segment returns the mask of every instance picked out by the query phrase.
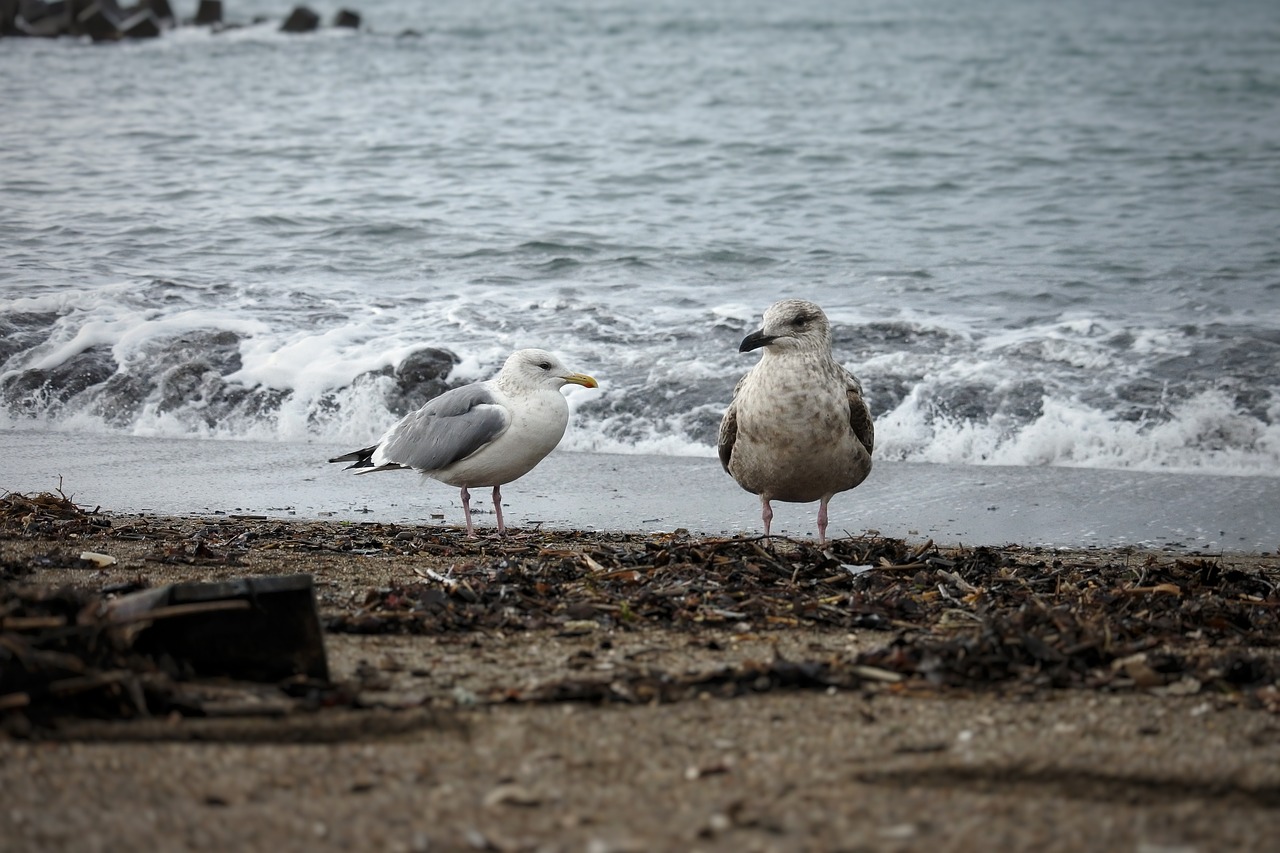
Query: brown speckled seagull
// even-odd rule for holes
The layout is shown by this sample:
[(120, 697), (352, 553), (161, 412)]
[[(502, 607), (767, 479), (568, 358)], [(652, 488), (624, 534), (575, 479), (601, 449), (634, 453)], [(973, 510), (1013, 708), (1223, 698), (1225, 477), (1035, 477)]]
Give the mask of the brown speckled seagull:
[(741, 341), (740, 353), (763, 348), (761, 360), (739, 381), (719, 429), (718, 451), (723, 467), (746, 490), (761, 497), (764, 534), (769, 537), (772, 517), (771, 501), (800, 502), (820, 501), (817, 523), (820, 544), (825, 544), (829, 502), (834, 494), (857, 487), (869, 475), (874, 438), (873, 422), (857, 378), (833, 359), (830, 323), (820, 307), (809, 301), (791, 299), (775, 303), (764, 312), (762, 327)]

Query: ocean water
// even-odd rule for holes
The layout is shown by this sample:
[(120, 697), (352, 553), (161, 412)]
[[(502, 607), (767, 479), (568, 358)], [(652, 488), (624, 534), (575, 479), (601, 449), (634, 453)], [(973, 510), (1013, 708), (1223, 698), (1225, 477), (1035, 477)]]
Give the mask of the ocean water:
[[(513, 348), (543, 345), (603, 386), (570, 395), (575, 417), (562, 447), (582, 451), (707, 456), (736, 379), (755, 359), (736, 348), (772, 300), (794, 295), (820, 302), (834, 321), (837, 357), (863, 379), (876, 418), (879, 459), (971, 465), (1067, 466), (1240, 475), (1280, 476), (1280, 7), (1271, 0), (1133, 0), (1127, 3), (970, 0), (579, 2), (364, 0), (364, 29), (289, 36), (276, 31), (291, 3), (230, 0), (225, 32), (183, 26), (153, 41), (100, 46), (73, 40), (0, 40), (0, 428), (193, 438), (366, 443), (431, 389), (490, 376)], [(446, 351), (440, 382), (395, 369), (426, 348)], [(339, 6), (313, 5), (328, 21)]]

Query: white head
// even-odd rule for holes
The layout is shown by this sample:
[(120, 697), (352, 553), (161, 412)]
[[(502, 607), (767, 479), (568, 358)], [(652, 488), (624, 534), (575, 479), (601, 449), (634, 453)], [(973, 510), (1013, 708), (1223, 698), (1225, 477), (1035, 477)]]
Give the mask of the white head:
[(768, 347), (772, 352), (791, 351), (831, 351), (831, 331), (829, 321), (820, 307), (814, 303), (798, 299), (789, 299), (775, 303), (764, 312), (762, 327), (748, 335), (741, 343), (739, 352), (746, 352), (762, 347)]
[(553, 354), (543, 349), (520, 349), (509, 356), (497, 378), (499, 384), (509, 390), (534, 390), (544, 388), (558, 390), (567, 384), (574, 384), (589, 388), (596, 388), (599, 384), (591, 376), (572, 372)]

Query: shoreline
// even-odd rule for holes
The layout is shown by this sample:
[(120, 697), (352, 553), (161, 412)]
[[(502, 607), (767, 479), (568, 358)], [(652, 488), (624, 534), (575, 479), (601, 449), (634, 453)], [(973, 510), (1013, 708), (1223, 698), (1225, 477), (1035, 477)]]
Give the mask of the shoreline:
[[(1271, 553), (1280, 548), (1280, 478), (1152, 473), (1100, 469), (979, 467), (878, 461), (865, 484), (832, 499), (830, 532), (833, 537), (870, 534), (949, 545), (1016, 545), (1070, 548), (1147, 548), (1190, 553)], [(360, 521), (451, 527), (462, 525), (458, 490), (406, 471), (359, 476), (325, 460), (348, 449), (346, 445), (148, 438), (94, 434), (8, 430), (0, 433), (8, 449), (0, 478), (0, 489), (22, 494), (60, 491), (81, 505), (106, 507), (114, 512), (171, 515), (253, 514), (286, 519)], [(715, 458), (602, 454), (556, 451), (523, 478), (503, 487), (504, 513), (511, 527), (646, 533), (686, 530), (695, 535), (754, 535), (760, 532), (759, 503), (724, 474)], [(815, 536), (815, 504), (775, 503), (775, 534), (800, 540)], [(471, 503), (480, 529), (493, 527), (489, 489), (476, 489)]]

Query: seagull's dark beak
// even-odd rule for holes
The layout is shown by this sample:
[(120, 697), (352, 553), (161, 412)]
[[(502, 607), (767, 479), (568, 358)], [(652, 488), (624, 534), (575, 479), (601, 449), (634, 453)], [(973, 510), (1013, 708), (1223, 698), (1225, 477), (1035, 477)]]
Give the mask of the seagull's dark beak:
[(739, 352), (748, 352), (761, 347), (766, 346), (775, 340), (776, 336), (766, 335), (762, 330), (758, 330), (751, 333), (741, 341)]

